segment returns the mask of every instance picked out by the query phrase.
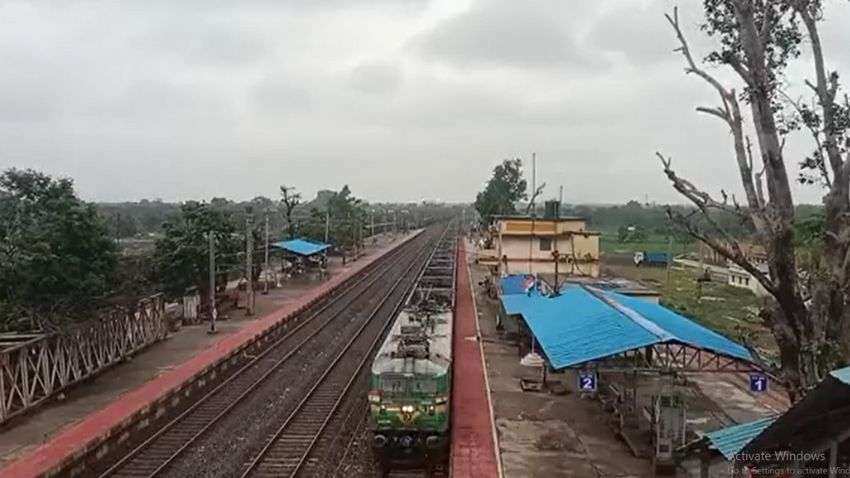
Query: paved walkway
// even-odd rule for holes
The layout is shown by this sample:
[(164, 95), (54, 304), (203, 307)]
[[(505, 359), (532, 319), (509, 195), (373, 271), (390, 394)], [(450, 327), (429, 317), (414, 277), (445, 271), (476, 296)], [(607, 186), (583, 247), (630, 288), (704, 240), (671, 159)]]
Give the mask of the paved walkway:
[[(312, 304), (328, 291), (364, 268), (387, 252), (412, 236), (407, 235), (400, 240), (377, 247), (364, 257), (339, 269), (326, 281), (294, 293), (286, 288), (279, 294), (271, 293), (267, 301), (258, 296), (258, 319), (237, 323), (224, 321), (219, 324), (220, 334), (204, 339), (204, 326), (178, 332), (177, 337), (155, 345), (133, 358), (132, 362), (115, 367), (90, 383), (84, 384), (70, 392), (74, 399), (49, 409), (38, 411), (18, 427), (4, 430), (0, 439), (7, 449), (26, 447), (26, 440), (47, 439), (35, 449), (26, 448), (22, 456), (0, 470), (0, 477), (36, 477), (63, 465), (117, 430), (135, 415), (186, 382), (191, 380), (279, 322), (287, 319)], [(154, 356), (168, 349), (170, 344), (176, 349), (175, 356), (181, 360), (148, 370), (148, 376), (136, 363), (162, 363)], [(51, 437), (38, 436), (39, 427), (46, 428), (48, 433), (57, 432)], [(141, 382), (134, 389), (121, 382), (133, 382), (132, 374)], [(70, 419), (62, 414), (78, 414), (75, 423), (69, 424)], [(201, 338), (193, 341), (188, 338), (193, 334)]]
[(477, 339), (478, 331), (476, 311), (471, 288), (469, 271), (466, 258), (466, 242), (461, 239), (458, 243), (455, 323), (453, 334), (453, 372), (451, 448), (451, 475), (455, 478), (480, 478), (499, 477), (500, 473), (494, 435), (493, 422), (484, 366), (481, 345)]

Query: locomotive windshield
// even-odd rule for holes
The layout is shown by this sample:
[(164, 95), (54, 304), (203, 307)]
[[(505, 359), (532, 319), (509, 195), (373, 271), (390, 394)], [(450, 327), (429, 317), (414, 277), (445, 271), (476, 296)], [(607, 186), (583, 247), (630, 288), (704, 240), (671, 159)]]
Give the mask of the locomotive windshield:
[(435, 380), (419, 378), (393, 377), (382, 377), (381, 381), (382, 385), (381, 387), (382, 391), (389, 394), (398, 393), (412, 393), (433, 394), (437, 392), (437, 385)]

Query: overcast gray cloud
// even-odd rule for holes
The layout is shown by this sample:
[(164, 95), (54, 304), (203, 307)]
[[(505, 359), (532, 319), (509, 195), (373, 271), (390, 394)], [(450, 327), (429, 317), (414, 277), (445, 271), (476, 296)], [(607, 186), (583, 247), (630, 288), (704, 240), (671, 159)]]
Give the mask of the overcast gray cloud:
[(592, 11), (591, 2), (572, 2), (569, 9), (565, 8), (566, 2), (548, 1), (529, 2), (520, 7), (510, 0), (490, 0), (475, 3), (466, 11), (438, 23), (433, 27), (411, 41), (411, 47), (428, 58), (460, 66), (474, 66), (479, 65), (529, 67), (567, 67), (590, 68), (606, 66), (604, 60), (582, 46), (577, 31), (582, 22), (581, 15)]
[[(554, 194), (564, 184), (566, 200), (577, 202), (617, 202), (644, 197), (661, 202), (682, 201), (667, 183), (653, 154), (658, 149), (672, 156), (680, 173), (714, 190), (737, 188), (728, 133), (717, 120), (694, 113), (694, 106), (716, 102), (710, 87), (685, 74), (663, 14), (674, 6), (673, 0), (601, 0), (597, 2), (478, 0), (451, 0), (279, 2), (260, 0), (241, 2), (90, 2), (0, 2), (0, 63), (0, 167), (31, 167), (75, 178), (80, 192), (88, 199), (117, 200), (159, 197), (168, 200), (225, 196), (241, 199), (261, 194), (274, 196), (280, 183), (294, 184), (306, 194), (348, 183), (357, 194), (373, 200), (471, 200), (500, 158), (538, 154), (539, 176)], [(830, 61), (850, 75), (850, 4), (832, 1), (823, 32)], [(698, 33), (699, 5), (683, 2), (681, 14), (696, 53), (703, 56), (712, 43)], [(790, 162), (811, 147), (804, 137), (793, 137), (788, 147)], [(817, 201), (821, 191), (798, 186), (796, 193), (801, 200)], [(797, 78), (810, 73), (804, 62), (794, 66)], [(792, 84), (798, 95), (806, 90)]]

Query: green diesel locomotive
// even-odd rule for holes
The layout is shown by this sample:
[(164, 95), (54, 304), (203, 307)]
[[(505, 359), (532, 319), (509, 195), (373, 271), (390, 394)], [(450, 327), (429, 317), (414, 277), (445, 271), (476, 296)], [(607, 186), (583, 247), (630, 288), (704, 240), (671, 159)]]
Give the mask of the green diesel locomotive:
[(372, 365), (369, 398), (372, 447), (383, 471), (394, 468), (425, 468), (430, 470), (446, 465), (449, 448), (450, 406), (452, 374), (452, 335), (454, 300), (454, 237), (444, 237), (429, 260), (407, 303), (390, 330)]

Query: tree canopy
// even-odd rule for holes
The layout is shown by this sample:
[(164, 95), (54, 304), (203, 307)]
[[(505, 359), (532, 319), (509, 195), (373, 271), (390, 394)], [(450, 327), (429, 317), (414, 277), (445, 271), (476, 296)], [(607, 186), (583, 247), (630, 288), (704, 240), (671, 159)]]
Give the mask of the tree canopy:
[(98, 215), (94, 206), (79, 199), (75, 193), (72, 180), (64, 178), (56, 179), (36, 171), (11, 169), (0, 175), (0, 301), (14, 314), (25, 314), (50, 321), (59, 317), (78, 316), (92, 308), (96, 299), (108, 294), (116, 263), (116, 244), (109, 237), (105, 223)]
[(237, 227), (228, 211), (203, 202), (190, 201), (181, 205), (179, 214), (167, 220), (163, 226), (164, 235), (156, 241), (155, 256), (159, 277), (164, 292), (172, 296), (179, 296), (191, 287), (199, 287), (205, 294), (208, 290), (209, 264), (209, 234), (214, 236), (216, 256), (216, 271), (225, 271), (235, 266), (238, 262), (238, 254), (241, 250), (244, 237), (237, 234)]
[[(792, 398), (799, 397), (820, 380), (828, 370), (850, 362), (850, 229), (850, 152), (847, 143), (850, 126), (850, 101), (842, 92), (838, 71), (828, 69), (819, 30), (825, 12), (821, 0), (703, 0), (705, 20), (701, 30), (715, 40), (715, 49), (705, 57), (706, 61), (733, 73), (735, 81), (725, 81), (697, 63), (682, 32), (677, 11), (666, 17), (679, 41), (678, 51), (685, 59), (685, 72), (701, 79), (716, 92), (719, 106), (700, 106), (696, 110), (721, 120), (731, 131), (733, 160), (744, 194), (740, 201), (722, 190), (717, 198), (677, 174), (670, 158), (657, 153), (672, 186), (700, 211), (696, 218), (670, 211), (670, 216), (678, 226), (751, 274), (773, 296), (760, 313), (779, 346), (782, 374)], [(814, 219), (798, 225), (786, 160), (786, 141), (795, 138), (788, 133), (801, 128), (811, 135), (814, 153), (796, 160), (803, 172), (798, 179), (805, 183), (821, 183), (828, 191), (824, 197), (823, 220)], [(755, 240), (766, 248), (769, 270), (767, 274), (745, 254), (736, 237), (715, 219), (718, 212), (734, 215), (752, 228)], [(814, 78), (801, 80), (787, 76), (802, 70), (788, 68), (790, 62), (804, 57)], [(786, 89), (793, 84), (806, 84), (808, 97), (803, 102)], [(822, 248), (803, 262), (798, 258), (800, 244)], [(804, 48), (810, 55), (800, 56)]]
[(302, 198), (301, 194), (297, 192), (294, 186), (287, 186), (283, 185), (279, 187), (281, 196), (280, 202), (282, 207), (287, 229), (286, 232), (289, 238), (296, 238), (296, 224), (294, 221), (293, 214), (295, 209), (301, 202)]
[(478, 193), (474, 206), (485, 223), (491, 223), (494, 215), (516, 213), (516, 202), (527, 198), (527, 182), (522, 177), (522, 163), (520, 158), (509, 160), (505, 160), (494, 168), (492, 177), (488, 181), (484, 190)]

